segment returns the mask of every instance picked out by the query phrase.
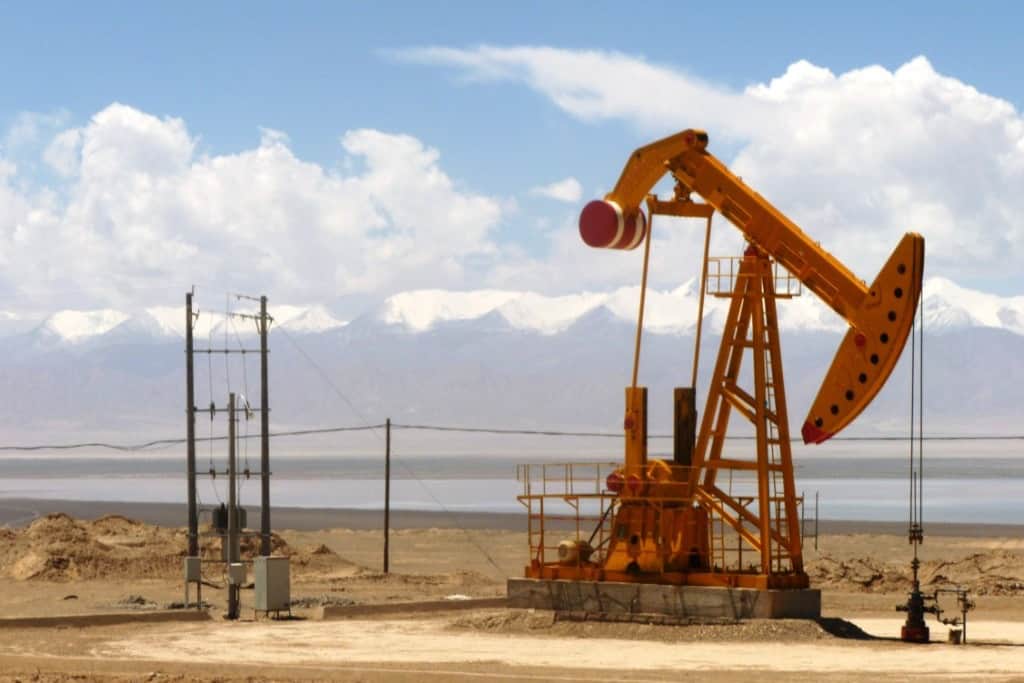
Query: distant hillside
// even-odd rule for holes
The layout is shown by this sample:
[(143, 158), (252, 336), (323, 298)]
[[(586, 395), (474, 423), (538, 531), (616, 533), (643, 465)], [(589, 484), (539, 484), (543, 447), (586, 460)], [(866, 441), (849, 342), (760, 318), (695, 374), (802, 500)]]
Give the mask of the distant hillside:
[[(386, 416), (403, 422), (613, 431), (621, 424), (622, 390), (628, 381), (633, 342), (636, 291), (627, 289), (611, 293), (553, 297), (511, 292), (412, 292), (393, 297), (364, 315), (344, 324), (323, 308), (271, 307), (278, 321), (271, 335), (271, 403), (274, 429), (382, 421)], [(0, 389), (7, 400), (0, 421), (6, 442), (57, 442), (97, 438), (133, 440), (184, 435), (183, 309), (152, 309), (134, 316), (117, 312), (62, 312), (25, 329), (9, 323), (0, 339)], [(926, 432), (946, 434), (974, 434), (1019, 429), (1019, 387), (1024, 386), (1024, 305), (1021, 298), (1005, 299), (961, 289), (947, 280), (932, 279), (926, 287), (925, 391)], [(689, 382), (696, 303), (692, 282), (672, 291), (652, 295), (640, 379), (650, 387), (652, 431), (668, 431), (672, 388)], [(794, 435), (839, 343), (842, 325), (811, 296), (780, 304), (785, 373)], [(197, 356), (197, 404), (209, 404), (212, 370), (213, 400), (223, 406), (228, 385), (258, 405), (258, 357)], [(906, 357), (876, 401), (849, 430), (850, 435), (906, 434), (908, 422), (909, 374)], [(252, 322), (225, 324), (222, 315), (200, 314), (196, 347), (253, 346)], [(708, 303), (701, 385), (705, 385), (717, 346), (722, 303), (712, 299)]]

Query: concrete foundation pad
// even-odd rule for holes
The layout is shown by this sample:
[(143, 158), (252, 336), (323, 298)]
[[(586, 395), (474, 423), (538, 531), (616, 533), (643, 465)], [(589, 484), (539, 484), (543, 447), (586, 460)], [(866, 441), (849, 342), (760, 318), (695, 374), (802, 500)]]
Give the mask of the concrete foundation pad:
[(510, 578), (507, 583), (508, 607), (546, 609), (561, 612), (581, 612), (597, 615), (649, 614), (664, 615), (680, 619), (760, 619), (783, 618), (815, 619), (821, 616), (820, 589), (764, 590), (741, 588), (666, 585), (658, 584), (555, 580), (524, 578)]

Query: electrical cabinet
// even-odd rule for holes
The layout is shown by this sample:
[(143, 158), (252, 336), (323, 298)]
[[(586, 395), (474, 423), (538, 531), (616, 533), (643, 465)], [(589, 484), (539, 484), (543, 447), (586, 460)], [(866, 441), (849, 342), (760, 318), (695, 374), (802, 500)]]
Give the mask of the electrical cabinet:
[(254, 559), (254, 568), (255, 610), (264, 612), (290, 610), (290, 585), (289, 558), (281, 556), (259, 556)]
[(184, 566), (185, 582), (199, 583), (202, 579), (201, 570), (201, 558), (194, 556), (188, 556), (184, 558)]

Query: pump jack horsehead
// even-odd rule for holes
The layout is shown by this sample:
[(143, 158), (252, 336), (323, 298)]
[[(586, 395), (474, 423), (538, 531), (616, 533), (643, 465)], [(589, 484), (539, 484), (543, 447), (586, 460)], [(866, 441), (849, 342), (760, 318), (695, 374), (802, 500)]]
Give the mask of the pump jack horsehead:
[[(840, 432), (866, 408), (889, 378), (910, 333), (921, 290), (925, 242), (920, 234), (906, 233), (869, 287), (709, 152), (706, 132), (689, 129), (634, 151), (613, 190), (602, 199), (589, 202), (578, 221), (582, 240), (594, 248), (633, 249), (644, 243), (644, 268), (632, 386), (626, 388), (625, 463), (607, 478), (607, 491), (617, 494), (604, 551), (578, 554), (575, 563), (531, 563), (528, 577), (730, 586), (761, 589), (806, 588), (809, 582), (803, 564), (775, 301), (790, 294), (776, 290), (780, 266), (850, 324), (802, 427), (803, 442), (819, 444)], [(676, 390), (675, 448), (672, 460), (647, 459), (647, 388), (636, 386), (651, 225), (640, 206), (645, 201), (649, 214), (705, 218), (709, 233), (712, 215), (717, 211), (742, 232), (749, 245), (726, 289), (715, 293), (731, 300), (699, 430), (695, 431), (694, 388)], [(749, 440), (722, 452), (732, 410), (753, 422), (756, 448), (752, 455)], [(666, 172), (676, 181), (674, 197), (664, 201), (649, 193)], [(753, 362), (752, 389), (739, 386), (741, 363), (749, 350)], [(735, 496), (728, 485), (734, 473), (747, 481), (754, 495)], [(707, 247), (705, 243), (701, 304), (707, 279)]]

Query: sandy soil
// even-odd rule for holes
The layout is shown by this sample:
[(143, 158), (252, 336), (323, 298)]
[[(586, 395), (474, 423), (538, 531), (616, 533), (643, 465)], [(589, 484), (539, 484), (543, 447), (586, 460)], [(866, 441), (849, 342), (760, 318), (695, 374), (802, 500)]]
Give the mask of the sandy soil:
[[(959, 582), (971, 588), (979, 606), (970, 616), (968, 646), (909, 646), (895, 641), (902, 620), (894, 606), (905, 599), (910, 550), (902, 536), (860, 533), (824, 535), (807, 553), (809, 573), (823, 592), (824, 615), (853, 622), (837, 632), (834, 622), (782, 621), (676, 627), (633, 623), (611, 624), (558, 621), (550, 613), (515, 610), (483, 610), (313, 621), (321, 604), (372, 604), (437, 599), (455, 595), (486, 597), (503, 595), (505, 576), (522, 574), (526, 536), (516, 530), (417, 529), (393, 530), (391, 574), (381, 574), (381, 533), (346, 529), (282, 531), (274, 543), (278, 552), (291, 555), (296, 621), (254, 620), (251, 591), (243, 591), (243, 620), (223, 622), (224, 593), (219, 564), (208, 563), (203, 598), (211, 603), (212, 621), (59, 628), (0, 628), (0, 680), (623, 680), (678, 680), (681, 671), (698, 672), (706, 680), (791, 680), (795, 678), (861, 681), (928, 679), (1024, 680), (1024, 540), (1007, 537), (932, 536), (923, 547), (922, 577), (928, 586)], [(0, 529), (0, 607), (6, 617), (158, 610), (182, 600), (181, 563), (186, 541), (180, 529), (156, 527), (116, 515), (87, 522), (59, 515), (43, 518), (21, 529)], [(947, 628), (931, 620), (933, 639), (944, 642)], [(205, 542), (207, 556), (215, 555), (216, 541)]]

